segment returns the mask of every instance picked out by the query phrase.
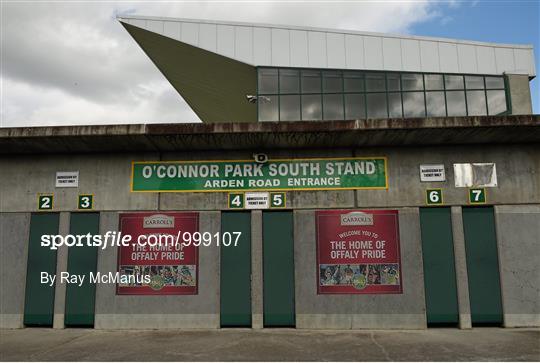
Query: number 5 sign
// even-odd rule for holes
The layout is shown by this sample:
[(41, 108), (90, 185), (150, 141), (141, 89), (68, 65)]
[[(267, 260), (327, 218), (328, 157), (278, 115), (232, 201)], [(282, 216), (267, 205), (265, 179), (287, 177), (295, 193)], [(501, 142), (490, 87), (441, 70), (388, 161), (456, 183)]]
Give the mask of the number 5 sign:
[(270, 207), (273, 208), (286, 208), (286, 194), (283, 192), (278, 192), (276, 193), (270, 193)]

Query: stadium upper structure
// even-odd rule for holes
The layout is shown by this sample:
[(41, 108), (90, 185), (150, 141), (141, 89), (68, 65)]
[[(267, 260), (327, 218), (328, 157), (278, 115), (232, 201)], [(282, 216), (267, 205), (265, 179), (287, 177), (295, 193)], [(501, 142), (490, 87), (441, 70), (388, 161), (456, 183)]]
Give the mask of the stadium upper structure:
[(509, 113), (508, 87), (505, 75), (512, 74), (526, 75), (531, 79), (536, 76), (532, 46), (489, 43), (448, 39), (302, 27), (140, 16), (121, 16), (119, 21), (203, 122), (246, 122), (269, 121), (326, 120), (477, 115), (496, 115)]

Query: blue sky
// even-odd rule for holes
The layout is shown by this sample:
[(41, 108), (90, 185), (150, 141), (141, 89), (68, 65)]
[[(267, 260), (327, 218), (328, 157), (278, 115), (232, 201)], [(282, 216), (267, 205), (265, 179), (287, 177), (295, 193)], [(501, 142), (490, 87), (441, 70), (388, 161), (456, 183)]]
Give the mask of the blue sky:
[[(416, 35), (435, 36), (502, 43), (530, 44), (534, 46), (536, 70), (537, 74), (540, 68), (539, 58), (540, 52), (540, 1), (491, 1), (460, 3), (460, 6), (448, 6), (441, 10), (440, 17), (413, 25), (410, 32)], [(533, 113), (540, 114), (540, 82), (537, 77), (530, 83), (533, 103)]]

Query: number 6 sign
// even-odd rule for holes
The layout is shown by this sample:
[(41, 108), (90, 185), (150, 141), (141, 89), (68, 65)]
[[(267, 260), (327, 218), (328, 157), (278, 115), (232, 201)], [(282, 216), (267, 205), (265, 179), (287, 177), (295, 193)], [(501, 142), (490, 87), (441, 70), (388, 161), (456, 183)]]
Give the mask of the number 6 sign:
[(429, 205), (442, 205), (443, 203), (443, 198), (442, 189), (427, 189), (426, 192), (426, 204)]

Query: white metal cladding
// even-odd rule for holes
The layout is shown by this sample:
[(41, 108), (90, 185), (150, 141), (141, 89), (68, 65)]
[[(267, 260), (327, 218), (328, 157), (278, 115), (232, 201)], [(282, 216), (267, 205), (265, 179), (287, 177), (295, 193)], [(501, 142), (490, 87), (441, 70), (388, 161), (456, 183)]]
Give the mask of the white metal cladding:
[(120, 21), (154, 32), (254, 66), (297, 67), (379, 70), (483, 74), (500, 74), (504, 73), (536, 75), (532, 45), (514, 45), (455, 40), (451, 39), (393, 35), (376, 33), (255, 24), (134, 16), (122, 16)]

